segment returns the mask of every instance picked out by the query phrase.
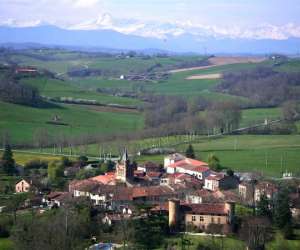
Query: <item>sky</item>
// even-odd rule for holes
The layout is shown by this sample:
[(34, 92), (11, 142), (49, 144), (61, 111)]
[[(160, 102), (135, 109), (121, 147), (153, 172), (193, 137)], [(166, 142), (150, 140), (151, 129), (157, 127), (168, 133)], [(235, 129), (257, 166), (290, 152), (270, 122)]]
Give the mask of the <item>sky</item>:
[(246, 33), (250, 36), (258, 36), (261, 34), (256, 31), (255, 35), (252, 30), (262, 26), (268, 26), (267, 30), (262, 28), (259, 32), (265, 32), (269, 36), (280, 38), (288, 36), (286, 31), (288, 26), (291, 36), (296, 34), (300, 36), (300, 0), (0, 0), (0, 24), (15, 26), (32, 26), (43, 23), (52, 24), (65, 28), (84, 27), (79, 25), (84, 23), (86, 28), (95, 27), (90, 24), (95, 20), (101, 19), (103, 15), (108, 15), (113, 19), (118, 20), (118, 23), (112, 23), (109, 27), (120, 25), (120, 20), (138, 20), (139, 24), (152, 22), (163, 23), (173, 23), (182, 24), (181, 29), (188, 26), (195, 27), (213, 27), (214, 31), (224, 33), (231, 33), (236, 29), (235, 34), (245, 33), (243, 30), (248, 29)]

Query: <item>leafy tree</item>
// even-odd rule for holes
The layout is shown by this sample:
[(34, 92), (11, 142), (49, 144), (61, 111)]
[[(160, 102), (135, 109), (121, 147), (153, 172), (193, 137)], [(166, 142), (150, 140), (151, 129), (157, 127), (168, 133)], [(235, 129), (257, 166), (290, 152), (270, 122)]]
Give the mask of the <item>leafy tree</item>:
[(218, 157), (216, 155), (212, 154), (211, 153), (208, 157), (208, 164), (211, 169), (215, 171), (220, 171), (221, 169), (220, 161)]
[(290, 208), (290, 203), (287, 189), (281, 189), (278, 193), (277, 197), (275, 201), (274, 217), (275, 221), (276, 224), (279, 229), (284, 230), (285, 228), (286, 232), (289, 232), (284, 236), (288, 236), (292, 234), (289, 231), (292, 229), (288, 227), (292, 224), (292, 218)]
[(147, 218), (143, 218), (135, 221), (135, 227), (134, 240), (135, 244), (138, 248), (139, 249), (149, 250), (154, 249), (161, 245), (163, 241), (164, 235), (167, 231), (168, 226), (166, 221), (164, 217), (160, 216), (153, 215), (149, 215)]
[(88, 157), (84, 156), (79, 156), (78, 159), (78, 161), (81, 167), (82, 167), (86, 165), (87, 165), (88, 159)]
[(271, 217), (270, 203), (269, 200), (266, 195), (262, 195), (260, 198), (259, 202), (258, 200), (256, 211), (258, 216), (264, 216)]
[(60, 181), (58, 180), (64, 176), (64, 167), (60, 161), (51, 161), (48, 167), (48, 178), (50, 181), (51, 182), (56, 183)]
[(23, 205), (25, 201), (28, 197), (29, 194), (27, 193), (16, 193), (18, 194), (14, 194), (8, 201), (7, 206), (7, 210), (13, 213), (15, 223), (17, 220), (17, 210)]
[(0, 164), (3, 172), (8, 175), (11, 175), (15, 173), (15, 160), (13, 158), (13, 153), (9, 144), (6, 144), (5, 147), (1, 160)]
[(195, 159), (195, 153), (192, 145), (190, 143), (188, 147), (189, 148), (187, 148), (185, 153), (186, 157), (190, 158)]
[(72, 165), (72, 162), (68, 157), (64, 156), (61, 158), (61, 161), (63, 165), (63, 166), (68, 167)]
[(26, 250), (41, 250), (39, 249), (47, 250), (60, 249), (69, 250), (86, 249), (89, 243), (87, 241), (94, 233), (91, 228), (90, 208), (77, 206), (74, 206), (68, 207), (63, 207), (65, 209), (53, 210), (40, 216), (36, 216), (32, 218), (28, 217), (28, 216), (20, 218), (14, 228), (12, 234), (12, 238), (14, 242), (14, 249), (19, 250), (19, 249)]
[(229, 176), (234, 176), (234, 171), (231, 169), (227, 169), (226, 174)]

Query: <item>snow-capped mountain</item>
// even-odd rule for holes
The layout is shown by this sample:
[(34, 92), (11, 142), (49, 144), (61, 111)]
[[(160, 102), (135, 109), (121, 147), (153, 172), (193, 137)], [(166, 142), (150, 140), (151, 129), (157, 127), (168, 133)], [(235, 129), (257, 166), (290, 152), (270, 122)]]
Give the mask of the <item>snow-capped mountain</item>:
[(282, 53), (298, 53), (300, 46), (300, 27), (292, 23), (280, 26), (265, 24), (256, 27), (242, 28), (238, 26), (228, 27), (212, 26), (195, 23), (190, 21), (182, 22), (167, 22), (163, 23), (151, 21), (143, 22), (139, 20), (131, 19), (123, 19), (113, 18), (110, 14), (106, 13), (97, 18), (85, 21), (78, 24), (67, 24), (58, 26), (54, 24), (45, 24), (42, 20), (28, 21), (7, 20), (0, 23), (0, 43), (29, 43), (31, 42), (45, 44), (90, 47), (107, 47), (117, 49), (146, 49), (150, 48), (167, 50), (178, 52), (195, 52), (202, 53), (206, 51), (209, 53), (269, 53), (275, 52)]

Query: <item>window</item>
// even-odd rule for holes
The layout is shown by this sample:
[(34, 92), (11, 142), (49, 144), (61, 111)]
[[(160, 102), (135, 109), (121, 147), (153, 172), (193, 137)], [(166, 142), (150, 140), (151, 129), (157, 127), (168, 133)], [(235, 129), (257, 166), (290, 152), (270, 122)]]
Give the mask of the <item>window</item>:
[(203, 216), (200, 216), (200, 222), (203, 222), (204, 220)]
[(196, 221), (196, 216), (192, 216), (192, 221)]
[(221, 222), (221, 218), (219, 217), (217, 219), (219, 225)]
[(211, 223), (214, 223), (214, 217), (211, 217)]

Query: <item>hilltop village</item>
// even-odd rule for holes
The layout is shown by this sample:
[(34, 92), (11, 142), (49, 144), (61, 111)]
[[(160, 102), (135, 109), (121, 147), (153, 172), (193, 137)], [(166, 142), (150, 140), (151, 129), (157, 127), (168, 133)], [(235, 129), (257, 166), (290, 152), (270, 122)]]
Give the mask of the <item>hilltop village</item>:
[[(223, 171), (215, 171), (210, 168), (208, 163), (188, 157), (179, 153), (166, 155), (162, 164), (147, 162), (139, 164), (131, 160), (126, 149), (121, 157), (110, 170), (102, 174), (87, 178), (75, 179), (74, 175), (82, 169), (93, 169), (97, 164), (87, 161), (83, 164), (74, 163), (65, 168), (63, 174), (68, 181), (64, 188), (52, 187), (45, 187), (40, 180), (32, 178), (21, 178), (15, 185), (15, 196), (23, 194), (30, 194), (16, 206), (14, 212), (16, 216), (27, 211), (34, 211), (41, 216), (49, 211), (69, 211), (70, 207), (83, 203), (92, 210), (100, 224), (113, 229), (118, 225), (144, 219), (150, 220), (151, 216), (161, 216), (166, 219), (166, 226), (168, 234), (174, 234), (182, 232), (192, 234), (215, 235), (235, 235), (247, 225), (248, 230), (263, 230), (263, 239), (258, 244), (264, 245), (267, 240), (266, 229), (272, 224), (271, 214), (275, 208), (278, 197), (283, 195), (279, 183), (273, 180), (268, 180), (256, 172), (235, 173), (231, 170)], [(288, 178), (289, 185), (293, 186), (293, 191), (288, 194), (290, 219), (295, 225), (299, 222), (300, 212), (300, 187), (297, 181)], [(93, 236), (94, 244), (102, 240), (97, 236)], [(5, 211), (7, 207), (1, 207), (1, 212)], [(252, 215), (256, 216), (254, 221)]]

